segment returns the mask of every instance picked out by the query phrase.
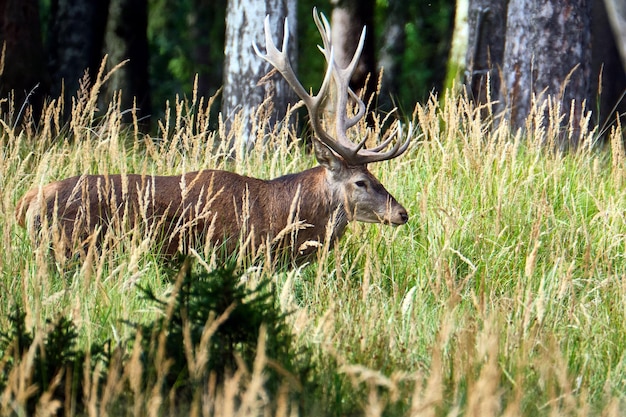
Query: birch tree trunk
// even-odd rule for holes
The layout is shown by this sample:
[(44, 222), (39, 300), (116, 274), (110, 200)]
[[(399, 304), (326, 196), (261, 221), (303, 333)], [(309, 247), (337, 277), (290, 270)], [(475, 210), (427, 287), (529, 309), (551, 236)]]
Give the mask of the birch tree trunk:
[(468, 67), (465, 59), (468, 49), (468, 39), (469, 33), (468, 24), (469, 0), (456, 0), (456, 4), (454, 18), (454, 24), (448, 57), (445, 80), (443, 84), (444, 91), (452, 87), (454, 83), (459, 81), (460, 75), (463, 74)]
[[(288, 54), (295, 69), (297, 41), (296, 34), (297, 25), (295, 0), (229, 0), (227, 7), (223, 97), (222, 106), (222, 114), (231, 148), (235, 143), (239, 144), (238, 152), (248, 147), (263, 130), (263, 126), (257, 126), (257, 112), (260, 106), (268, 97), (272, 97), (273, 108), (269, 108), (272, 123), (280, 121), (284, 118), (288, 104), (295, 102), (294, 95), (288, 85), (278, 73), (271, 77), (271, 81), (259, 86), (258, 82), (271, 70), (270, 65), (256, 55), (252, 46), (254, 42), (262, 49), (265, 44), (264, 35), (264, 17), (269, 14), (274, 42), (281, 46), (283, 37), (284, 19), (288, 17), (289, 27), (289, 49)], [(237, 131), (231, 131), (236, 126)]]
[[(558, 145), (563, 148), (569, 146), (576, 147), (580, 138), (576, 132), (570, 137), (566, 137), (565, 130), (569, 123), (576, 129), (582, 113), (582, 101), (590, 98), (591, 72), (591, 0), (509, 0), (503, 73), (505, 88), (504, 104), (513, 127), (523, 127), (532, 105), (533, 95), (537, 97), (539, 104), (549, 96), (556, 98), (566, 116), (562, 126), (563, 134)], [(573, 99), (576, 103), (573, 115), (574, 120), (568, 119)]]

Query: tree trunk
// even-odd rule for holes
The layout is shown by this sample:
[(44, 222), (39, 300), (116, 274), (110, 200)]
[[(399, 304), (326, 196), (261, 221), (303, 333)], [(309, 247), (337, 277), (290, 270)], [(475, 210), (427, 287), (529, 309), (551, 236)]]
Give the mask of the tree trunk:
[[(244, 148), (252, 143), (260, 129), (254, 129), (256, 112), (267, 97), (272, 95), (273, 109), (266, 109), (272, 111), (271, 124), (283, 120), (289, 104), (295, 102), (294, 96), (289, 86), (278, 73), (271, 76), (271, 81), (259, 86), (258, 83), (271, 69), (269, 64), (255, 54), (251, 44), (256, 43), (262, 50), (264, 43), (264, 20), (266, 15), (270, 15), (270, 25), (273, 30), (272, 36), (276, 45), (282, 45), (284, 19), (288, 17), (289, 27), (289, 49), (288, 54), (292, 63), (297, 62), (296, 51), (297, 42), (296, 35), (296, 0), (267, 0), (262, 2), (257, 0), (229, 0), (227, 8), (223, 98), (222, 105), (222, 116), (225, 122), (231, 148), (234, 144), (234, 137), (228, 132), (237, 127), (238, 143)], [(240, 117), (239, 125), (233, 123), (236, 115)]]
[[(137, 113), (146, 129), (149, 125), (147, 117), (151, 114), (150, 94), (148, 72), (148, 44), (146, 32), (147, 28), (147, 0), (110, 0), (109, 10), (105, 38), (105, 51), (108, 55), (108, 63), (110, 67), (114, 66), (127, 59), (129, 60), (125, 65), (113, 73), (107, 84), (105, 97), (106, 103), (110, 103), (114, 93), (121, 90), (121, 106), (123, 111), (135, 108)], [(131, 121), (131, 114), (127, 114), (127, 121)]]
[(333, 7), (331, 19), (332, 23), (332, 43), (334, 47), (336, 62), (342, 67), (347, 67), (355, 51), (364, 25), (367, 31), (363, 51), (350, 84), (353, 90), (357, 92), (364, 88), (367, 94), (375, 93), (377, 82), (375, 48), (374, 14), (375, 0), (330, 0)]
[(468, 50), (468, 39), (469, 33), (468, 24), (469, 0), (456, 0), (456, 4), (454, 16), (454, 24), (448, 57), (445, 80), (443, 84), (444, 91), (452, 87), (459, 79), (461, 74), (463, 74), (468, 67), (467, 66), (465, 57)]
[[(540, 103), (549, 96), (555, 97), (561, 105), (562, 112), (566, 114), (559, 145), (560, 147), (577, 146), (579, 139), (577, 131), (570, 137), (566, 137), (566, 128), (570, 123), (575, 131), (582, 116), (582, 101), (590, 98), (591, 54), (591, 4), (589, 0), (510, 0), (508, 13), (503, 73), (506, 92), (505, 103), (513, 127), (524, 127), (526, 118), (530, 112), (534, 94)], [(576, 100), (574, 120), (568, 120), (572, 101)]]
[[(601, 133), (607, 132), (605, 127), (616, 121), (616, 117), (621, 119), (622, 125), (626, 124), (626, 100), (624, 96), (626, 89), (626, 61), (622, 63), (616, 40), (609, 21), (609, 17), (603, 1), (595, 1), (593, 5), (592, 30), (593, 44), (592, 53), (592, 93), (596, 94), (598, 102), (594, 107), (598, 112), (596, 119), (601, 128)], [(625, 38), (622, 43), (626, 43)], [(626, 44), (622, 45), (626, 49)]]
[(49, 64), (52, 81), (51, 92), (53, 96), (60, 96), (62, 91), (65, 91), (66, 116), (69, 116), (70, 106), (68, 105), (71, 96), (75, 95), (79, 87), (79, 81), (88, 70), (91, 79), (95, 78), (102, 59), (103, 34), (107, 19), (109, 0), (52, 0), (49, 30)]
[(190, 29), (190, 37), (192, 45), (192, 54), (194, 67), (198, 75), (198, 95), (202, 97), (208, 97), (214, 94), (222, 86), (224, 58), (224, 23), (227, 0), (192, 0), (193, 6), (188, 17)]
[(626, 72), (626, 2), (623, 0), (604, 0), (607, 12), (615, 37), (621, 58), (623, 67)]
[[(47, 75), (45, 69), (43, 48), (40, 28), (38, 2), (34, 0), (7, 0), (0, 2), (0, 48), (4, 48), (4, 55), (3, 59), (4, 67), (0, 73), (0, 97), (6, 98), (9, 93), (14, 92), (14, 104), (18, 109), (26, 102), (33, 105), (35, 116), (39, 113), (43, 97), (47, 89)], [(20, 114), (14, 114), (10, 117), (18, 117)], [(3, 107), (2, 111), (6, 113), (7, 109)], [(33, 95), (29, 95), (32, 90)]]
[(465, 81), (472, 98), (479, 104), (484, 104), (491, 100), (498, 100), (500, 88), (500, 73), (502, 69), (504, 55), (508, 0), (469, 0), (468, 27), (468, 46), (465, 60), (466, 64)]
[(392, 102), (394, 97), (398, 95), (401, 87), (400, 82), (400, 77), (402, 69), (402, 60), (405, 50), (405, 43), (406, 37), (405, 30), (405, 26), (407, 22), (407, 14), (403, 5), (403, 0), (388, 0), (388, 13), (385, 22), (385, 28), (382, 37), (382, 45), (379, 58), (378, 65), (383, 72), (382, 88), (380, 102), (381, 107), (387, 110), (393, 108)]

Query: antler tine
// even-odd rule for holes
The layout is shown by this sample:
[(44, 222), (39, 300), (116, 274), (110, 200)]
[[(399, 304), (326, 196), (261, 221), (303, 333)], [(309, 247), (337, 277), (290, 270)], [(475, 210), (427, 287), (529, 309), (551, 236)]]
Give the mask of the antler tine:
[[(338, 85), (337, 88), (338, 92), (343, 91), (344, 87), (347, 89), (349, 95), (358, 105), (359, 109), (357, 113), (354, 117), (345, 120), (345, 125), (346, 129), (353, 127), (363, 116), (366, 109), (365, 105), (347, 84), (340, 82), (338, 78), (342, 72), (346, 73), (348, 83), (357, 64), (364, 44), (365, 28), (363, 28), (359, 45), (349, 66), (343, 70), (338, 67), (336, 63), (332, 66), (335, 81)], [(313, 12), (314, 20), (322, 39), (323, 47), (318, 47), (328, 61), (328, 53), (332, 48), (331, 39), (331, 31), (330, 24), (324, 14), (318, 12), (315, 6)], [(342, 107), (338, 107), (337, 111)]]
[[(368, 151), (373, 152), (378, 152), (384, 149), (392, 142), (394, 138), (398, 136), (401, 131), (401, 126), (402, 126), (400, 121), (397, 121), (395, 125), (396, 126), (397, 126), (391, 134), (384, 141), (373, 148), (369, 149), (368, 150)], [(409, 123), (409, 126), (408, 131), (411, 132), (412, 130), (412, 123)]]
[[(326, 144), (343, 157), (349, 164), (358, 165), (392, 159), (399, 156), (407, 150), (410, 142), (410, 133), (405, 142), (396, 142), (392, 148), (385, 152), (381, 152), (397, 137), (399, 137), (402, 129), (400, 123), (394, 133), (373, 149), (363, 149), (367, 138), (363, 139), (356, 145), (347, 138), (347, 130), (352, 127), (361, 120), (365, 113), (366, 107), (364, 103), (348, 85), (357, 65), (363, 49), (366, 32), (365, 26), (361, 33), (357, 48), (350, 62), (346, 68), (338, 68), (337, 64), (334, 65), (333, 77), (337, 88), (336, 117), (336, 144)], [(352, 99), (359, 107), (356, 115), (349, 117), (347, 113), (348, 98)]]
[[(337, 97), (335, 105), (336, 119), (336, 136), (334, 138), (327, 134), (321, 135), (316, 131), (319, 137), (320, 141), (344, 158), (348, 163), (352, 163), (354, 157), (364, 145), (364, 142), (356, 146), (347, 137), (346, 131), (355, 125), (364, 115), (366, 110), (366, 106), (354, 92), (349, 88), (349, 82), (355, 69), (361, 54), (364, 45), (365, 29), (364, 28), (356, 51), (349, 65), (345, 68), (340, 68), (335, 62), (330, 62), (330, 52), (333, 49), (331, 39), (331, 30), (330, 25), (325, 15), (319, 12), (314, 7), (313, 14), (314, 20), (320, 34), (323, 46), (318, 47), (325, 57), (328, 64), (328, 69), (332, 71), (333, 79), (336, 85)], [(358, 106), (357, 114), (352, 117), (348, 117), (347, 112), (347, 105), (348, 97), (354, 101)], [(315, 115), (315, 120), (319, 124), (319, 115)]]
[[(350, 62), (346, 68), (342, 69), (335, 66), (334, 78), (337, 88), (336, 126), (338, 139), (347, 140), (346, 131), (353, 126), (361, 120), (365, 113), (365, 105), (361, 99), (350, 88), (349, 83), (355, 70), (361, 55), (364, 45), (366, 31), (366, 27), (363, 27), (357, 48)], [(349, 98), (356, 102), (359, 108), (357, 114), (352, 117), (348, 117), (347, 113), (348, 99)]]
[(387, 151), (382, 153), (380, 151), (389, 145), (394, 138), (400, 136), (402, 129), (401, 125), (399, 122), (397, 129), (385, 141), (374, 148), (365, 150), (361, 153), (358, 154), (358, 158), (360, 158), (363, 164), (383, 161), (393, 159), (403, 154), (408, 148), (411, 138), (412, 124), (409, 124), (408, 132), (406, 140), (404, 142), (396, 141), (393, 147)]
[(283, 47), (282, 51), (278, 49), (272, 39), (270, 26), (269, 15), (267, 15), (264, 21), (264, 26), (266, 49), (266, 54), (263, 54), (254, 42), (253, 47), (257, 55), (268, 62), (278, 70), (299, 97), (304, 101), (310, 97), (295, 75), (288, 58), (286, 54), (286, 49), (288, 45), (288, 22), (285, 18), (284, 27)]
[(387, 147), (391, 142), (397, 135), (397, 130), (396, 130), (385, 140), (381, 143), (376, 146), (376, 147), (368, 149), (368, 151), (373, 152), (379, 152)]
[[(361, 54), (364, 43), (365, 31), (364, 26), (361, 36), (359, 44), (351, 62), (349, 66), (342, 70), (337, 66), (336, 62), (332, 66), (334, 78), (342, 72), (346, 73), (347, 83), (341, 83), (336, 79), (338, 93), (345, 88), (353, 101), (358, 104), (358, 111), (356, 115), (344, 121), (346, 130), (352, 127), (362, 118), (366, 111), (366, 107), (362, 100), (359, 98), (349, 86), (349, 82), (355, 69)], [(318, 47), (324, 55), (329, 63), (329, 67), (331, 67), (329, 60), (328, 52), (333, 48), (330, 40), (331, 34), (330, 24), (323, 13), (318, 13), (315, 6), (313, 12), (314, 20), (322, 39), (323, 47)]]
[(330, 24), (324, 14), (318, 12), (316, 6), (313, 9), (313, 15), (314, 21), (322, 38), (323, 46), (320, 50), (324, 53), (324, 55), (328, 58), (326, 51), (329, 51), (331, 48), (331, 44), (330, 39), (331, 33)]
[[(355, 70), (363, 50), (366, 32), (366, 27), (363, 28), (357, 48), (349, 64), (344, 68), (340, 68), (334, 60), (334, 54), (331, 39), (331, 27), (325, 16), (314, 8), (313, 13), (314, 20), (322, 39), (323, 46), (318, 46), (327, 61), (327, 68), (321, 87), (316, 95), (309, 94), (297, 78), (287, 56), (288, 38), (288, 23), (286, 18), (284, 24), (284, 33), (281, 51), (277, 48), (272, 39), (269, 19), (267, 15), (264, 22), (266, 50), (264, 55), (254, 43), (253, 47), (257, 55), (267, 61), (279, 71), (305, 105), (308, 111), (310, 120), (313, 130), (319, 141), (339, 155), (350, 165), (360, 165), (394, 158), (405, 152), (408, 147), (410, 139), (410, 134), (404, 143), (396, 142), (393, 147), (386, 152), (382, 152), (401, 131), (401, 126), (382, 143), (372, 149), (364, 149), (366, 138), (356, 144), (350, 141), (347, 136), (347, 131), (361, 120), (367, 109), (363, 102), (349, 86), (350, 79)], [(331, 78), (335, 83), (337, 94), (335, 105), (336, 138), (332, 136), (324, 130), (320, 117), (320, 107), (328, 94)], [(359, 108), (354, 116), (348, 116), (348, 99), (355, 102)]]
[(297, 78), (291, 65), (287, 55), (288, 37), (288, 22), (285, 18), (284, 29), (284, 34), (282, 46), (282, 50), (278, 50), (272, 39), (269, 16), (265, 16), (264, 27), (266, 46), (266, 54), (263, 54), (254, 42), (253, 47), (257, 55), (268, 62), (278, 70), (307, 108), (314, 132), (325, 143), (333, 140), (329, 134), (322, 128), (318, 113), (321, 105), (328, 92), (332, 75), (332, 70), (334, 61), (332, 47), (323, 53), (328, 61), (328, 67), (320, 89), (316, 95), (310, 95), (305, 89)]
[(363, 101), (356, 94), (349, 86), (348, 88), (348, 92), (350, 96), (357, 105), (358, 106), (358, 110), (356, 115), (346, 120), (346, 130), (352, 127), (361, 120), (365, 113), (366, 107)]

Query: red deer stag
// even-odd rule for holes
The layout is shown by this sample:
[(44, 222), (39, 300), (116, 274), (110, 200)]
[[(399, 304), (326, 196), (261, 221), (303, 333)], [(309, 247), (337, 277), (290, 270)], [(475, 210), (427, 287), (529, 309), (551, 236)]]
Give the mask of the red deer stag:
[[(55, 247), (60, 242), (66, 255), (82, 250), (91, 243), (100, 244), (107, 230), (124, 225), (138, 226), (161, 244), (160, 253), (172, 255), (179, 251), (186, 252), (189, 247), (224, 246), (227, 255), (242, 247), (253, 255), (261, 248), (275, 256), (285, 256), (299, 264), (329, 238), (331, 245), (341, 237), (349, 220), (400, 225), (408, 221), (408, 213), (368, 170), (366, 164), (396, 158), (407, 149), (410, 138), (402, 143), (398, 141), (386, 151), (394, 137), (401, 134), (400, 126), (388, 139), (373, 149), (364, 149), (365, 139), (356, 145), (348, 139), (347, 133), (365, 114), (365, 105), (347, 85), (360, 56), (365, 34), (365, 28), (352, 61), (346, 68), (341, 68), (334, 62), (328, 21), (314, 10), (314, 18), (323, 40), (323, 51), (328, 67), (318, 95), (309, 95), (297, 79), (286, 55), (288, 31), (285, 27), (282, 51), (277, 49), (271, 38), (269, 20), (265, 20), (266, 54), (262, 54), (254, 44), (255, 53), (276, 67), (306, 106), (315, 137), (313, 141), (316, 158), (320, 165), (311, 169), (270, 180), (252, 178), (221, 170), (206, 170), (175, 176), (157, 176), (130, 174), (112, 175), (81, 175), (29, 190), (18, 203), (16, 211), (19, 225), (27, 225), (32, 234), (47, 225)], [(329, 94), (330, 83), (334, 81), (335, 136), (325, 130), (321, 119), (322, 105)], [(350, 100), (358, 107), (356, 115), (352, 115)]]

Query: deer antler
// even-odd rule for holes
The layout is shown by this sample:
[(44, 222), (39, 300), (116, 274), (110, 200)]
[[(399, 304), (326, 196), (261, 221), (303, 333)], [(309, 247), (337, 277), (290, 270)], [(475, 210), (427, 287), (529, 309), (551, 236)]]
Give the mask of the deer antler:
[[(350, 165), (359, 165), (392, 159), (404, 153), (408, 147), (410, 140), (410, 135), (404, 143), (397, 141), (391, 149), (382, 152), (393, 140), (397, 136), (401, 135), (401, 125), (384, 141), (373, 149), (363, 149), (367, 138), (356, 144), (348, 139), (347, 131), (361, 120), (367, 108), (363, 102), (349, 86), (350, 80), (359, 60), (364, 44), (366, 29), (363, 28), (357, 48), (350, 62), (346, 68), (340, 68), (334, 60), (333, 47), (331, 41), (331, 30), (330, 25), (326, 17), (314, 8), (313, 13), (314, 20), (322, 38), (323, 46), (318, 46), (327, 61), (327, 69), (320, 89), (316, 95), (310, 95), (298, 80), (289, 61), (287, 54), (288, 36), (288, 22), (285, 18), (282, 50), (278, 50), (272, 39), (268, 15), (264, 23), (266, 47), (266, 54), (262, 54), (254, 43), (253, 46), (256, 54), (267, 61), (279, 71), (307, 108), (311, 124), (318, 140), (343, 158)], [(323, 128), (320, 116), (321, 104), (328, 95), (331, 77), (336, 86), (335, 119), (336, 138), (332, 136)], [(348, 99), (356, 103), (358, 110), (354, 116), (348, 116)]]

